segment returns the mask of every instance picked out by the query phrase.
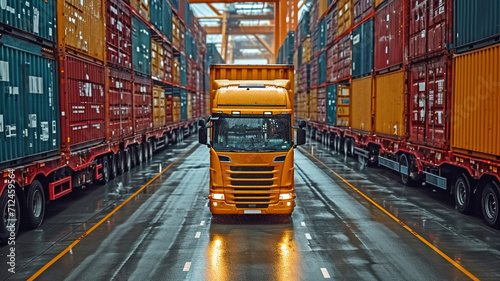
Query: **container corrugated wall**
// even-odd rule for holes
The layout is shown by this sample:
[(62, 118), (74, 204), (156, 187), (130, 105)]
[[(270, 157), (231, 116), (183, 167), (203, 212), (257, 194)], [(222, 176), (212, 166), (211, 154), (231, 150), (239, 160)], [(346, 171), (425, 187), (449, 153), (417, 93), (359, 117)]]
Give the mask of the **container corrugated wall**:
[(381, 134), (398, 138), (403, 136), (406, 134), (405, 109), (405, 73), (403, 70), (392, 73), (376, 76), (375, 81), (375, 119), (374, 130), (376, 134)]
[(357, 23), (361, 21), (372, 13), (374, 9), (374, 0), (353, 0), (353, 13), (354, 23)]
[(132, 69), (132, 21), (130, 9), (120, 0), (111, 0), (106, 2), (106, 28), (107, 58), (106, 63), (115, 67), (128, 69)]
[(353, 18), (353, 13), (352, 0), (340, 0), (337, 2), (338, 22), (338, 35), (341, 36), (347, 31), (348, 31), (351, 26)]
[(389, 68), (395, 68), (400, 67), (403, 63), (405, 51), (404, 50), (404, 26), (407, 25), (405, 18), (405, 13), (402, 13), (403, 9), (403, 0), (393, 0), (381, 9), (375, 14), (374, 22), (374, 70), (377, 71)]
[(133, 81), (131, 73), (108, 68), (107, 70), (108, 88), (107, 94), (108, 94), (107, 106), (109, 111), (108, 136), (111, 140), (121, 140), (126, 137), (132, 135), (134, 131), (133, 112), (133, 101), (132, 97), (133, 93)]
[(150, 13), (151, 22), (167, 39), (172, 40), (172, 10), (167, 0), (151, 0)]
[(144, 23), (138, 18), (134, 16), (132, 19), (132, 54), (134, 71), (144, 74), (149, 75), (151, 74), (151, 37), (150, 32), (148, 26)]
[(372, 106), (373, 84), (373, 78), (370, 76), (358, 79), (353, 79), (351, 85), (351, 127), (354, 129), (363, 131), (368, 132), (372, 132)]
[(78, 52), (99, 60), (104, 62), (104, 47), (106, 35), (105, 32), (105, 9), (103, 0), (76, 1), (60, 0), (58, 4), (58, 41), (59, 45), (64, 44), (66, 48), (74, 49)]
[(165, 91), (162, 87), (154, 86), (153, 89), (153, 128), (159, 128), (165, 125), (166, 120), (165, 103)]
[(350, 123), (351, 115), (351, 95), (350, 90), (351, 92), (350, 86), (346, 85), (341, 85), (339, 84), (337, 88), (337, 108), (336, 125), (342, 127), (346, 127), (350, 126), (351, 122)]
[[(130, 3), (131, 7), (145, 19), (148, 21), (150, 20), (150, 1), (148, 0), (130, 0)], [(127, 2), (129, 1), (124, 1)]]
[(5, 0), (1, 1), (0, 18), (0, 23), (22, 30), (28, 33), (36, 35), (55, 43), (57, 34), (56, 25), (56, 0), (49, 0), (45, 1), (35, 0), (26, 0), (22, 1), (16, 0), (9, 1)]
[(142, 77), (136, 75), (134, 79), (134, 131), (136, 133), (142, 133), (152, 128), (153, 127), (152, 112), (152, 83), (151, 79)]
[(332, 125), (336, 125), (337, 104), (337, 86), (336, 84), (332, 84), (327, 86), (326, 109), (327, 119), (327, 123)]
[(0, 95), (0, 163), (55, 151), (59, 148), (60, 141), (59, 120), (59, 98), (57, 82), (57, 71), (55, 61), (42, 57), (42, 47), (13, 38), (7, 35), (3, 35), (0, 41), (0, 84), (2, 91)]
[(500, 66), (498, 62), (500, 61), (500, 45), (493, 46), (458, 56), (454, 58), (454, 89), (452, 123), (452, 150), (466, 154), (472, 155), (476, 155), (498, 161), (500, 158), (500, 115), (498, 111), (500, 103)]
[(499, 42), (500, 38), (500, 1), (496, 0), (482, 0), (478, 1), (462, 0), (454, 0), (454, 44), (458, 51), (466, 51), (475, 48), (481, 47), (494, 42)]
[(353, 30), (352, 35), (352, 76), (357, 77), (364, 76), (371, 73), (373, 70), (373, 56), (374, 52), (373, 29), (373, 19), (369, 19), (358, 27)]

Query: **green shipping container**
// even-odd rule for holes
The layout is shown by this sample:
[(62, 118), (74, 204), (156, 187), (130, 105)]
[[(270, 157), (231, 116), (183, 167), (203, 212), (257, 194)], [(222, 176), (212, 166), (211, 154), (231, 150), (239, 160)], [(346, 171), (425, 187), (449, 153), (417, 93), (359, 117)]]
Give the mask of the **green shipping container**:
[(326, 21), (324, 17), (319, 24), (318, 27), (319, 37), (318, 41), (319, 40), (318, 46), (320, 51), (324, 49), (326, 46), (327, 40)]
[(187, 86), (187, 60), (185, 56), (181, 54), (180, 57), (180, 84), (183, 86)]
[(181, 110), (181, 120), (183, 121), (187, 121), (188, 117), (188, 112), (187, 105), (188, 107), (187, 96), (187, 90), (183, 89), (181, 89), (180, 92)]
[(319, 55), (318, 62), (318, 79), (319, 77), (318, 85), (322, 85), (322, 84), (326, 83), (326, 64), (327, 66), (326, 59), (326, 50)]
[(144, 74), (151, 75), (151, 37), (150, 32), (148, 26), (141, 21), (141, 20), (134, 16), (132, 19), (132, 56), (134, 71)]
[(47, 156), (52, 152), (56, 153), (60, 147), (59, 102), (56, 64), (54, 60), (42, 57), (42, 47), (4, 34), (0, 40), (0, 90), (0, 138), (0, 164), (24, 158), (32, 160)]
[(336, 115), (337, 107), (336, 103), (337, 99), (337, 86), (336, 84), (332, 84), (327, 87), (327, 98), (326, 102), (327, 106), (326, 110), (327, 112), (327, 123), (332, 125), (336, 125)]
[(170, 6), (167, 0), (152, 0), (150, 7), (150, 13), (151, 23), (166, 37), (170, 40), (172, 40), (172, 11)]
[(24, 31), (31, 34), (41, 37), (55, 43), (57, 34), (56, 23), (56, 8), (57, 0), (22, 0), (24, 1), (14, 0), (10, 1), (2, 0), (0, 6), (1, 6), (0, 13), (0, 23), (2, 23)]
[(482, 0), (478, 1), (464, 0), (454, 0), (453, 11), (454, 17), (453, 21), (454, 25), (454, 45), (457, 49), (457, 52), (464, 52), (479, 48), (496, 43), (498, 43), (498, 39), (500, 35), (500, 1), (496, 0)]
[(359, 77), (364, 76), (370, 74), (373, 70), (374, 61), (373, 63), (374, 38), (374, 28), (373, 19), (370, 19), (352, 31), (352, 77)]

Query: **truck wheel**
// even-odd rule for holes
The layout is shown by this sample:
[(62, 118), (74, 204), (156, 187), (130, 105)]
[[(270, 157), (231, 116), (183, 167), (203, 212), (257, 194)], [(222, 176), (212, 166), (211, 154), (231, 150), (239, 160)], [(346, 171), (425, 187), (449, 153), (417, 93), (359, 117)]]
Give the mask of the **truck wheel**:
[(137, 145), (137, 164), (139, 167), (143, 161), (143, 145), (142, 143)]
[[(410, 170), (410, 163), (406, 154), (401, 154), (399, 162), (401, 166), (407, 167), (408, 171)], [(404, 185), (409, 186), (413, 184), (413, 181), (409, 175), (406, 175), (402, 173), (400, 173), (401, 177), (401, 180)]]
[(153, 156), (154, 152), (154, 148), (153, 143), (152, 141), (148, 141), (148, 146), (149, 152), (148, 157), (150, 160)]
[[(0, 226), (0, 238), (1, 242), (7, 244), (12, 232), (14, 237), (17, 236), (20, 220), (20, 208), (18, 198), (14, 193), (9, 195), (8, 190), (10, 190), (6, 187), (0, 198), (1, 221)], [(14, 203), (14, 206), (11, 205)]]
[(117, 172), (119, 175), (123, 174), (125, 170), (124, 159), (123, 154), (125, 153), (121, 150), (120, 149), (116, 155), (117, 168)]
[(483, 216), (487, 224), (492, 227), (496, 228), (500, 228), (500, 220), (499, 216), (500, 216), (499, 204), (500, 194), (498, 185), (490, 181), (485, 187), (482, 194), (482, 208)]
[(131, 158), (131, 153), (132, 151), (130, 146), (129, 148), (125, 149), (124, 152), (124, 171), (130, 171), (132, 167)]
[(99, 179), (100, 184), (105, 184), (109, 182), (110, 177), (110, 173), (108, 157), (106, 155), (101, 158), (102, 170), (102, 176), (100, 180)]
[(117, 158), (115, 154), (113, 153), (109, 156), (110, 170), (110, 179), (114, 179), (117, 175)]
[(458, 211), (464, 214), (469, 214), (473, 208), (471, 207), (473, 200), (471, 200), (472, 193), (471, 192), (471, 188), (466, 176), (462, 174), (457, 179), (455, 182), (454, 196), (456, 205)]
[(42, 224), (45, 210), (45, 197), (42, 184), (38, 180), (34, 180), (31, 184), (28, 191), (27, 198), (26, 206), (27, 210), (27, 224), (29, 228), (37, 228)]
[(132, 145), (134, 146), (130, 147), (131, 166), (132, 168), (137, 166), (137, 147), (136, 145)]

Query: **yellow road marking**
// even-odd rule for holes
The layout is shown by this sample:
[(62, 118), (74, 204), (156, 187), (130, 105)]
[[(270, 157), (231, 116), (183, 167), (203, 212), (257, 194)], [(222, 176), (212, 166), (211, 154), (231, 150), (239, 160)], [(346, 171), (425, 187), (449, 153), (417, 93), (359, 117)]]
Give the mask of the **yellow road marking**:
[(443, 252), (429, 242), (415, 231), (408, 226), (403, 222), (389, 212), (358, 189), (351, 184), (346, 180), (313, 155), (303, 149), (302, 150), (308, 154), (336, 176), (346, 184), (375, 206), (391, 218), (402, 226), (408, 231), (441, 256), (473, 280), (480, 280), (475, 276), (455, 261)]
[(123, 202), (114, 209), (107, 215), (101, 220), (71, 244), (54, 258), (46, 264), (39, 270), (28, 279), (28, 281), (34, 280), (36, 278), (51, 266), (75, 246), (88, 235), (92, 232), (121, 208), (145, 188), (153, 182), (162, 174), (186, 155), (192, 149), (190, 149), (169, 165), (152, 179), (143, 186)]

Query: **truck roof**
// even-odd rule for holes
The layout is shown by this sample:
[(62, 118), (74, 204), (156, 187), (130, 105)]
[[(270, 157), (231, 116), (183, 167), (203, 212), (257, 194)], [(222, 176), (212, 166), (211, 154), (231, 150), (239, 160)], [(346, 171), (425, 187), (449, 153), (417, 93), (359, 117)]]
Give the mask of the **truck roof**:
[(290, 103), (287, 91), (290, 87), (290, 80), (275, 80), (215, 80), (217, 91), (214, 102), (214, 106), (219, 107), (231, 107), (235, 106), (258, 107), (286, 107)]

